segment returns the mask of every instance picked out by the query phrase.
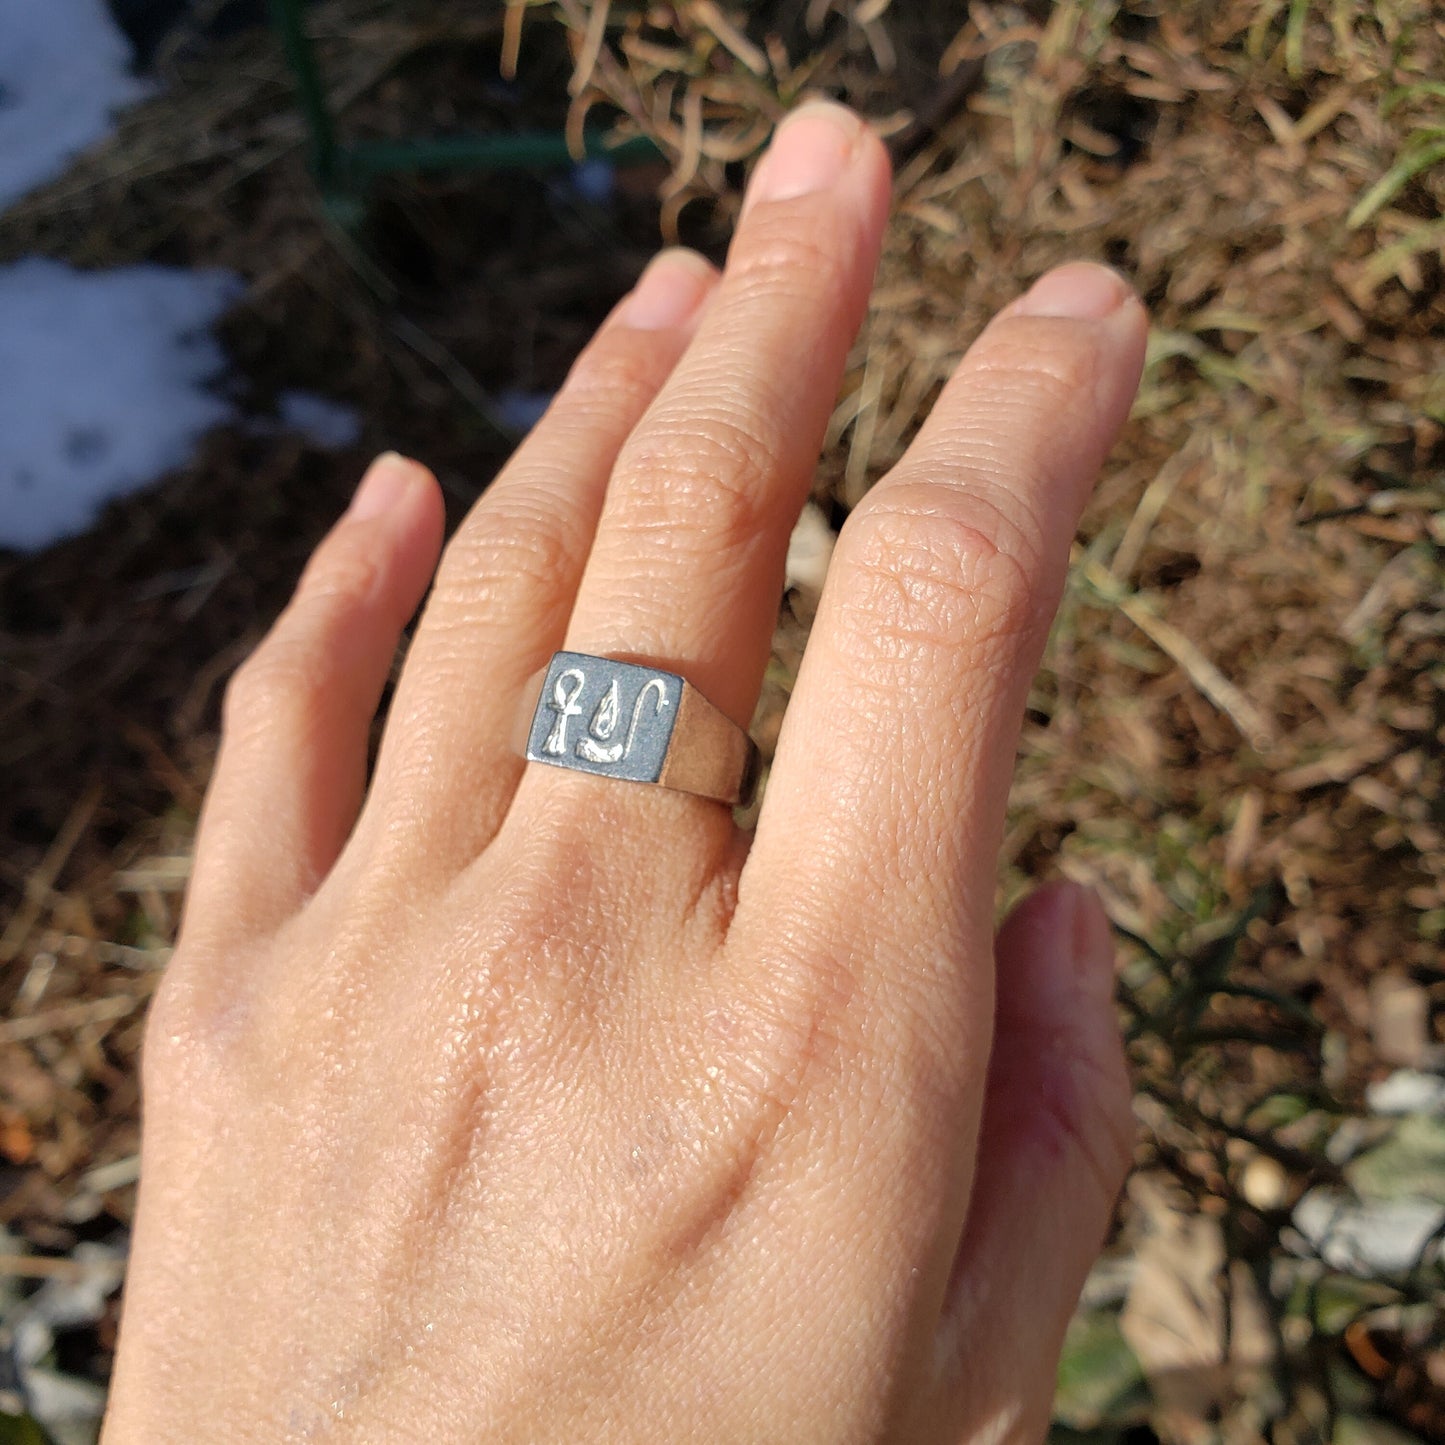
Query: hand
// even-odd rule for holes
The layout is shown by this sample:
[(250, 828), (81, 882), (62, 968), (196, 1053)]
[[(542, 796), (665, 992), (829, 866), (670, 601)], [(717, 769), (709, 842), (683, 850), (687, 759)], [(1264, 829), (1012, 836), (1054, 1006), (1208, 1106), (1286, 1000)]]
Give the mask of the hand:
[(554, 405), (448, 546), (404, 671), (364, 805), (368, 729), (401, 629), (433, 576), (443, 525), (437, 485), (420, 465), (382, 457), (306, 571), (293, 602), (231, 685), (181, 941), (153, 1010), (146, 1047), (143, 1182), (107, 1442), (137, 1441), (996, 1441), (1044, 1434), (1060, 1338), (1127, 1167), (1129, 1096), (1112, 1008), (1110, 931), (1093, 896), (1066, 884), (1043, 889), (992, 939), (996, 858), (1017, 730), (1086, 494), (1137, 386), (1146, 327), (1142, 307), (1111, 271), (1075, 264), (1048, 275), (993, 323), (970, 350), (908, 454), (844, 527), (753, 837), (722, 806), (687, 795), (522, 763), (510, 745), (522, 690), (557, 647), (638, 656), (683, 675), (742, 725), (750, 719), (768, 652), (788, 534), (806, 491), (877, 259), (890, 191), (883, 148), (846, 110), (809, 106), (790, 119), (757, 171), (724, 275), (679, 251), (660, 256), (579, 360)]

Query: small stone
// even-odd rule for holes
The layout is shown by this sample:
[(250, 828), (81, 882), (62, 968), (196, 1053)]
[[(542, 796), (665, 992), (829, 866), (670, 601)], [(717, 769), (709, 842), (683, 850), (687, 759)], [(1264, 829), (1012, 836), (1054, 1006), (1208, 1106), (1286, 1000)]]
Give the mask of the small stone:
[(1386, 973), (1377, 975), (1371, 980), (1369, 991), (1372, 1036), (1379, 1056), (1386, 1063), (1413, 1068), (1420, 1067), (1429, 1045), (1429, 1001), (1424, 989), (1404, 976)]
[(1276, 1160), (1261, 1154), (1257, 1154), (1244, 1165), (1240, 1178), (1240, 1192), (1250, 1206), (1262, 1212), (1270, 1212), (1282, 1208), (1289, 1195), (1289, 1177), (1285, 1170)]
[(1377, 1115), (1405, 1115), (1414, 1114), (1445, 1115), (1445, 1076), (1401, 1068), (1383, 1080), (1366, 1087), (1366, 1101), (1371, 1112)]
[(797, 588), (816, 596), (821, 593), (836, 539), (821, 508), (810, 501), (803, 509), (790, 537), (785, 568), (786, 584), (789, 588)]

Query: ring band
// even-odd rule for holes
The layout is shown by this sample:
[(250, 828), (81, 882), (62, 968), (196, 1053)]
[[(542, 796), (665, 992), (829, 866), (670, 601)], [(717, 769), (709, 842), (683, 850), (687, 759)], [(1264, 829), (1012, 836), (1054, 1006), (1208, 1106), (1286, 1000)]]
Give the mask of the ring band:
[(617, 779), (654, 784), (736, 806), (747, 806), (755, 792), (759, 768), (758, 750), (746, 732), (679, 675), (609, 658), (559, 650), (546, 668), (526, 738), (525, 759)]

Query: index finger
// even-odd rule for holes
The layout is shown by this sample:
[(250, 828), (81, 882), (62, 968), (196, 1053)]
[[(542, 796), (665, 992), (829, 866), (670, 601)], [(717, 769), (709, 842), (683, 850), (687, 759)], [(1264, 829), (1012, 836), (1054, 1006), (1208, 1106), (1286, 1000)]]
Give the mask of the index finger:
[(970, 349), (907, 455), (854, 512), (843, 529), (784, 727), (753, 847), (741, 880), (735, 929), (757, 915), (798, 947), (846, 970), (848, 993), (862, 1005), (885, 999), (884, 1016), (906, 1029), (898, 1011), (920, 1012), (929, 1036), (960, 1055), (984, 1054), (991, 1017), (991, 946), (996, 861), (1018, 733), (1029, 687), (1061, 592), (1071, 538), (1100, 464), (1126, 417), (1141, 373), (1147, 326), (1143, 307), (1122, 279), (1103, 267), (1075, 263), (1051, 273), (992, 323)]

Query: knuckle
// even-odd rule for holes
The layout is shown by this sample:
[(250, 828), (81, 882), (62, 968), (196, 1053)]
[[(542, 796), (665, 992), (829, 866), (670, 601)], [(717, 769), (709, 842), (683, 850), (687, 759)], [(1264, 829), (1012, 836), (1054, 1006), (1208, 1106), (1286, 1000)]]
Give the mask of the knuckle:
[(222, 718), (226, 730), (246, 729), (324, 688), (331, 674), (336, 636), (352, 627), (358, 616), (370, 607), (382, 584), (382, 563), (368, 548), (338, 545), (340, 537), (320, 548), (308, 565), (291, 602), (260, 643), (232, 674), (223, 697)]
[[(597, 899), (604, 892), (591, 847), (589, 825), (561, 800), (548, 797), (521, 823), (511, 818), (504, 826), (503, 845), (508, 864), (494, 881), (489, 901), (488, 922), (480, 931), (482, 952), (500, 957), (573, 955), (573, 980), (585, 984), (592, 967), (616, 941), (612, 934), (613, 917), (598, 906)], [(587, 917), (599, 925), (596, 930), (577, 930), (577, 919)]]
[(295, 618), (281, 622), (233, 673), (225, 689), (222, 706), (222, 727), (226, 736), (247, 735), (281, 726), (282, 721), (309, 707), (309, 700), (326, 688), (331, 651), (327, 641), (332, 629), (323, 626), (312, 629), (291, 625)]
[(555, 419), (564, 419), (567, 412), (579, 413), (587, 420), (602, 412), (614, 416), (619, 412), (634, 414), (641, 411), (656, 392), (661, 380), (661, 366), (655, 342), (649, 343), (648, 336), (622, 331), (605, 333), (577, 359), (554, 403)]
[[(618, 494), (623, 500), (613, 518), (633, 539), (651, 534), (665, 539), (670, 551), (683, 544), (706, 556), (726, 555), (752, 545), (768, 518), (770, 488), (765, 484), (773, 466), (773, 446), (752, 421), (736, 413), (704, 409), (693, 412), (686, 430), (664, 424), (633, 444), (619, 469)], [(687, 521), (686, 529), (678, 530), (679, 520)]]
[(540, 475), (528, 484), (509, 489), (507, 496), (488, 497), (474, 512), (447, 547), (437, 574), (437, 607), (442, 614), (459, 613), (469, 620), (491, 613), (511, 594), (534, 600), (537, 595), (550, 596), (565, 584), (577, 567), (583, 545), (569, 521), (559, 479), (557, 496)]
[(208, 990), (202, 991), (195, 974), (196, 961), (178, 953), (172, 960), (147, 1014), (141, 1058), (141, 1088), (149, 1099), (195, 1099), (229, 1089), (235, 1061), (236, 1045), (244, 1030), (241, 1021), (243, 1009), (239, 1002), (225, 1002)]
[(849, 648), (875, 660), (911, 663), (944, 649), (1015, 644), (1036, 626), (1037, 612), (1032, 566), (1021, 552), (1017, 533), (985, 498), (970, 496), (910, 504), (906, 498), (861, 505), (845, 524), (839, 543), (839, 624)]
[(729, 1080), (743, 1116), (780, 1120), (805, 1094), (825, 1089), (836, 1069), (864, 1053), (867, 1035), (859, 1020), (862, 989), (857, 959), (847, 951), (810, 940), (770, 951), (765, 986), (755, 987), (745, 1003), (739, 1002), (714, 1016), (714, 1024), (726, 1030), (716, 1042), (722, 1077)]
[(257, 647), (235, 671), (226, 685), (222, 705), (222, 731), (227, 736), (249, 733), (256, 730), (281, 707), (289, 707), (297, 691), (307, 684), (306, 669), (298, 663), (295, 647), (284, 644), (274, 633)]
[[(370, 1020), (366, 1001), (347, 990), (344, 979), (375, 955), (380, 928), (353, 918), (337, 928), (329, 919), (323, 934), (301, 932), (294, 926), (248, 944), (244, 960), (234, 954), (238, 945), (183, 945), (169, 965), (148, 1016), (142, 1051), (142, 1088), (174, 1110), (232, 1110), (263, 1098), (303, 1108), (322, 1080), (328, 1089), (364, 1054)], [(362, 910), (362, 917), (375, 920), (382, 911), (374, 906)], [(296, 969), (297, 958), (306, 958), (308, 970)]]
[(784, 298), (790, 312), (800, 314), (800, 296), (837, 296), (850, 280), (850, 267), (845, 250), (828, 238), (836, 234), (817, 227), (799, 227), (796, 216), (758, 214), (746, 242), (728, 262), (728, 282), (736, 292), (756, 300), (771, 300), (775, 295)]
[(1028, 397), (1034, 409), (1046, 409), (1051, 416), (1079, 407), (1081, 397), (1091, 397), (1102, 368), (1099, 344), (1091, 328), (1064, 327), (1045, 317), (1004, 317), (996, 323), (986, 344), (979, 346), (967, 363), (970, 374), (992, 378), (998, 386), (1013, 395)]
[(324, 621), (336, 610), (350, 611), (365, 606), (378, 591), (384, 576), (384, 561), (370, 534), (355, 535), (344, 530), (327, 539), (317, 550), (303, 572), (292, 606), (295, 611), (318, 616)]

